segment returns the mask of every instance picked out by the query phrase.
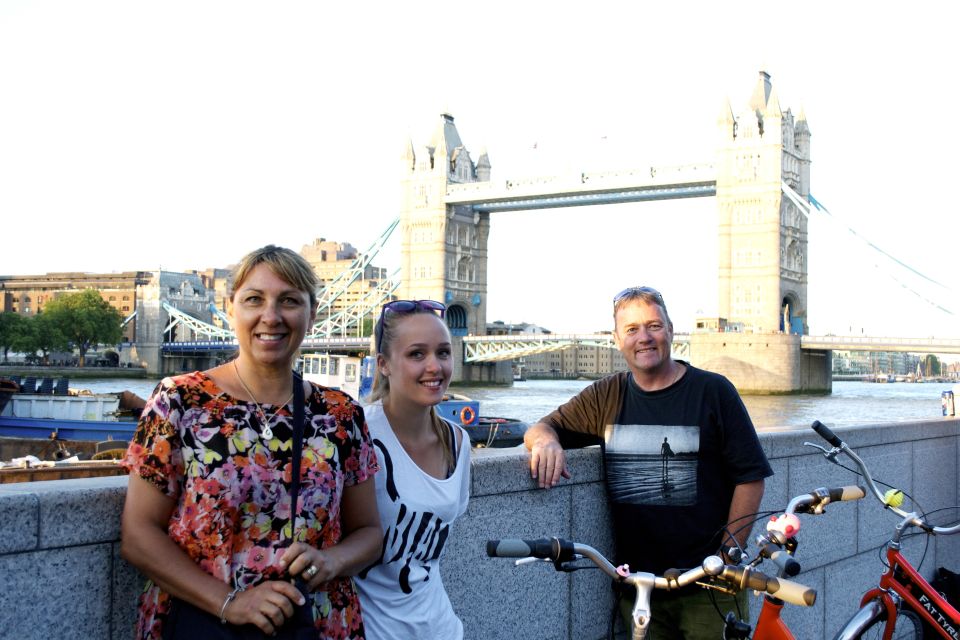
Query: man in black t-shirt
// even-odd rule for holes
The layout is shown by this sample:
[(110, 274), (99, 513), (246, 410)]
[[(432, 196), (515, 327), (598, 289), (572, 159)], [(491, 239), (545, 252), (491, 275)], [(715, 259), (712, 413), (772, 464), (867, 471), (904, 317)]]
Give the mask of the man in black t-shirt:
[[(562, 446), (570, 439), (582, 444), (585, 433), (602, 442), (618, 563), (629, 563), (631, 570), (662, 574), (666, 569), (699, 566), (705, 556), (746, 544), (751, 528), (742, 526), (758, 510), (766, 478), (772, 474), (749, 416), (736, 390), (726, 378), (671, 358), (673, 328), (661, 295), (648, 287), (631, 287), (614, 297), (615, 341), (630, 369), (597, 381), (526, 431), (525, 443), (531, 452), (530, 471), (544, 489), (557, 485), (561, 477), (569, 477)], [(673, 592), (653, 591), (650, 633), (654, 639), (717, 638), (722, 624), (709, 594), (699, 587)], [(725, 612), (735, 605), (729, 601), (718, 606)], [(747, 598), (741, 594), (737, 602), (745, 608)], [(724, 530), (726, 523), (732, 523), (730, 533)]]

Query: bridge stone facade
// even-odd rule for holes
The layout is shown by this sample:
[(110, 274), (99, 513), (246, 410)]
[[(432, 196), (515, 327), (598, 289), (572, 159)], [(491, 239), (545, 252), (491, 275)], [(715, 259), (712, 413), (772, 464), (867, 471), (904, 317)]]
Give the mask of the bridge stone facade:
[(400, 295), (404, 298), (441, 300), (448, 306), (448, 324), (456, 336), (486, 333), (486, 299), (487, 243), (489, 228), (489, 214), (477, 212), (466, 206), (449, 206), (446, 201), (447, 185), (489, 180), (491, 165), (485, 152), (475, 164), (460, 138), (451, 115), (443, 113), (430, 143), (417, 151), (410, 142), (404, 157), (403, 199), (401, 213), (402, 254)]
[(782, 194), (784, 182), (805, 199), (810, 194), (810, 131), (803, 113), (795, 119), (790, 110), (782, 111), (768, 73), (761, 72), (749, 104), (737, 117), (728, 103), (720, 119), (720, 144), (717, 156), (717, 199), (719, 218), (719, 315), (746, 332), (781, 332), (803, 335), (808, 334), (807, 311), (807, 220), (798, 207)]
[[(460, 339), (467, 335), (486, 334), (487, 276), (487, 245), (489, 229), (489, 213), (475, 211), (469, 206), (446, 204), (448, 185), (489, 181), (491, 165), (484, 151), (475, 163), (461, 140), (452, 115), (442, 114), (430, 143), (416, 150), (410, 141), (402, 158), (404, 172), (400, 221), (402, 249), (399, 297), (406, 299), (432, 299), (444, 302), (448, 306), (447, 321), (460, 353)], [(486, 363), (488, 364), (458, 366), (455, 371), (458, 381), (509, 383), (512, 379), (509, 363)]]
[(151, 272), (149, 280), (140, 287), (137, 308), (136, 342), (123, 357), (136, 366), (143, 366), (152, 374), (167, 374), (208, 368), (216, 363), (217, 354), (211, 352), (165, 357), (162, 351), (164, 342), (172, 342), (186, 338), (195, 339), (194, 335), (176, 335), (177, 331), (186, 331), (178, 327), (171, 332), (166, 330), (170, 322), (170, 317), (163, 307), (164, 302), (202, 321), (212, 325), (214, 320), (210, 305), (216, 301), (215, 292), (225, 290), (226, 271), (217, 270), (214, 278), (205, 278), (203, 274), (162, 271)]

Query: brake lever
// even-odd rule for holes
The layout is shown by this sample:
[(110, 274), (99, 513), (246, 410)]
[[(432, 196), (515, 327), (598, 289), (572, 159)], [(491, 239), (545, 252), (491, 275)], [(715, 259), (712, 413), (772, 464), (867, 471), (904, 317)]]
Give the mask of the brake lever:
[(805, 441), (803, 444), (804, 446), (808, 446), (819, 449), (825, 457), (832, 462), (836, 463), (836, 457), (840, 452), (840, 448), (833, 447), (829, 449), (819, 444)]

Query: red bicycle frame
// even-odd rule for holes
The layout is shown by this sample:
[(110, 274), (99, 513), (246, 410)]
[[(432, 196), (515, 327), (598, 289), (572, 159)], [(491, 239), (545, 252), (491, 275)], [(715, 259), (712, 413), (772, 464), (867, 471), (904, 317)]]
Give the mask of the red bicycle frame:
[(767, 596), (764, 600), (753, 637), (757, 640), (795, 640), (794, 636), (781, 617), (781, 611), (783, 607), (783, 601)]
[(861, 607), (874, 600), (879, 600), (885, 608), (887, 623), (884, 630), (883, 640), (889, 640), (893, 634), (897, 610), (897, 605), (891, 593), (898, 595), (903, 600), (901, 608), (906, 607), (913, 611), (944, 638), (960, 638), (960, 613), (951, 605), (916, 571), (905, 557), (896, 548), (888, 547), (886, 555), (888, 568), (881, 577), (879, 587), (872, 589), (865, 594), (861, 601)]
[[(886, 623), (884, 627), (883, 640), (890, 640), (895, 629), (898, 606), (894, 594), (902, 601), (900, 608), (909, 608), (944, 638), (953, 639), (960, 637), (960, 612), (947, 602), (912, 566), (899, 550), (888, 547), (886, 555), (888, 568), (881, 577), (879, 586), (866, 592), (859, 604), (863, 607), (875, 600), (881, 603), (886, 613)], [(753, 637), (757, 640), (795, 640), (794, 636), (781, 617), (783, 602), (767, 595), (764, 600)]]

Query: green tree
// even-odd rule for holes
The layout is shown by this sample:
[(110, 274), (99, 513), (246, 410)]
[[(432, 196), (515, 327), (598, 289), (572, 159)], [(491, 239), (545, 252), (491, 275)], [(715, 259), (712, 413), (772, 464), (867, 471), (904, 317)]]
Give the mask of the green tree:
[(30, 354), (40, 352), (43, 364), (49, 364), (49, 356), (52, 351), (68, 349), (70, 345), (69, 341), (63, 334), (58, 322), (53, 318), (49, 317), (46, 312), (26, 319), (23, 331), (15, 344), (17, 350)]
[(941, 376), (941, 360), (935, 355), (927, 355), (923, 360), (922, 368), (925, 376), (930, 377)]
[(3, 358), (4, 362), (8, 362), (8, 354), (10, 349), (20, 350), (19, 343), (26, 329), (26, 324), (28, 319), (15, 312), (4, 312), (0, 314), (0, 349), (3, 353)]
[(363, 337), (371, 336), (374, 332), (374, 324), (375, 322), (373, 316), (368, 316), (363, 318), (362, 323), (361, 329), (360, 336)]
[(47, 304), (42, 315), (51, 318), (63, 335), (79, 352), (79, 366), (85, 366), (85, 352), (99, 344), (115, 344), (120, 341), (122, 334), (121, 324), (123, 319), (120, 313), (109, 305), (95, 289), (86, 289), (80, 292), (69, 294), (59, 297)]

